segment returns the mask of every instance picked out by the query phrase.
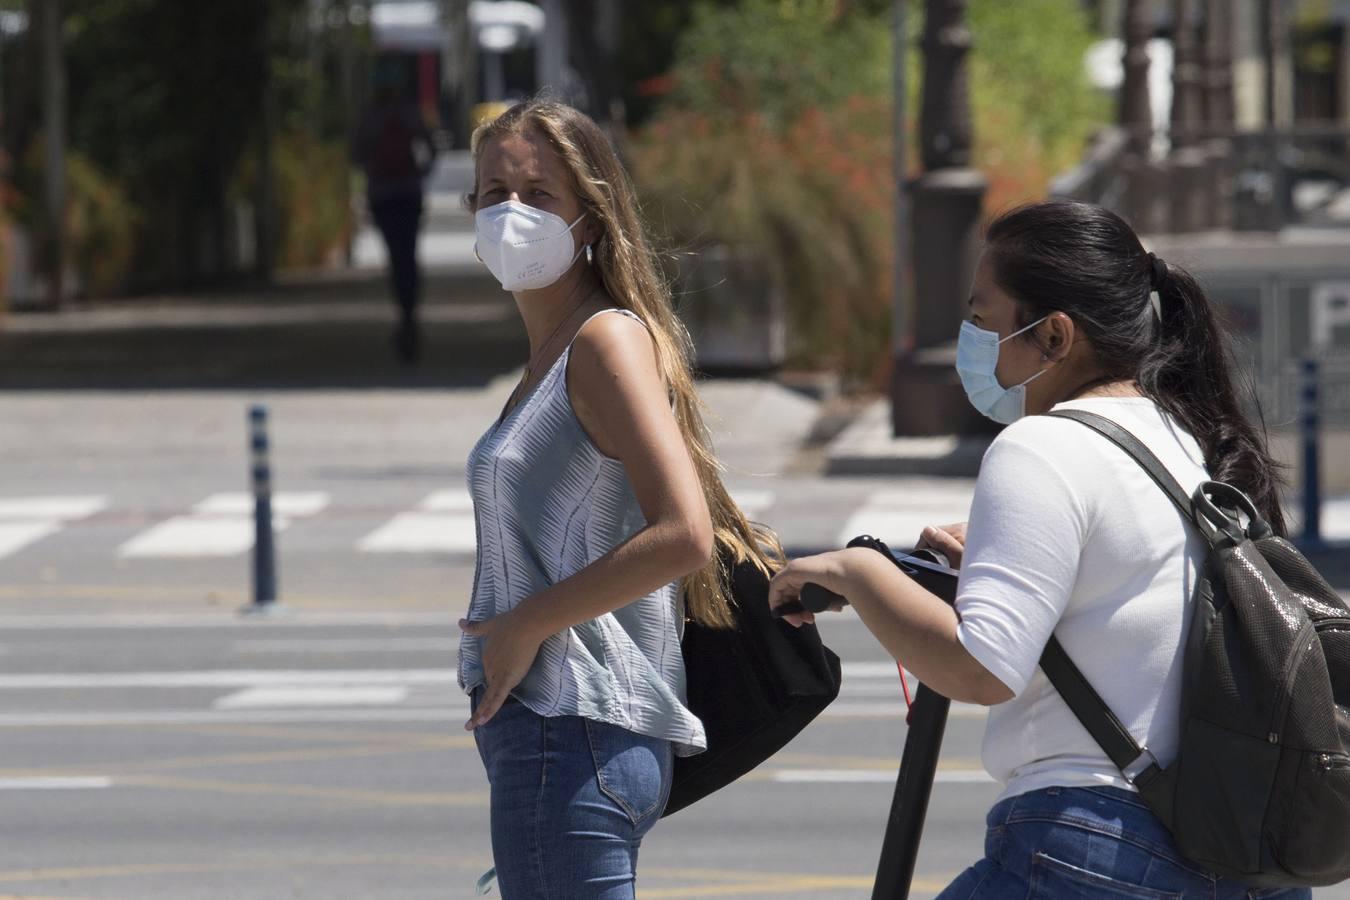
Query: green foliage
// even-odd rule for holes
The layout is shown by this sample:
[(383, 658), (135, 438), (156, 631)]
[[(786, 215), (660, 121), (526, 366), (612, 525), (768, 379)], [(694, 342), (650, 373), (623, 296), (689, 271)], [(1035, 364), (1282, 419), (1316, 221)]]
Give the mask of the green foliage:
[(1078, 163), (1087, 138), (1110, 119), (1108, 98), (1094, 90), (1088, 81), (1083, 57), (1097, 37), (1090, 28), (1088, 13), (1076, 0), (972, 0), (969, 22), (975, 45), (970, 57), (972, 97), (976, 136), (976, 163), (991, 179), (986, 209), (995, 209), (1042, 196), (1050, 178)]
[[(322, 140), (305, 131), (295, 130), (278, 136), (274, 150), (274, 163), (279, 233), (277, 237), (277, 262), (283, 268), (309, 267), (333, 262), (335, 255), (345, 247), (355, 225), (351, 202), (351, 170), (345, 141)], [(232, 189), (233, 196), (244, 203), (256, 195), (258, 165), (256, 153), (244, 157)]]
[[(102, 172), (84, 154), (69, 152), (66, 158), (67, 200), (65, 210), (65, 230), (70, 249), (69, 257), (86, 295), (92, 297), (106, 296), (126, 287), (131, 270), (136, 244), (136, 231), (142, 220), (141, 212), (130, 202), (117, 183)], [(44, 147), (41, 141), (34, 141), (15, 174), (18, 196), (15, 219), (37, 238), (38, 262), (45, 268), (47, 261), (40, 256), (46, 250), (42, 237), (50, 231), (41, 188), (45, 169)]]
[(876, 362), (885, 356), (887, 307), (876, 299), (888, 296), (890, 223), (889, 50), (885, 20), (855, 11), (845, 17), (832, 0), (744, 0), (735, 8), (701, 3), (680, 45), (676, 93), (632, 144), (631, 160), (651, 218), (674, 246), (692, 250), (721, 242), (752, 258), (786, 294), (790, 318), (790, 352), (798, 363), (836, 367), (863, 381), (874, 378)]
[[(721, 242), (757, 258), (788, 296), (791, 351), (797, 363), (835, 368), (860, 381), (881, 382), (887, 364), (893, 263), (890, 4), (879, 0), (742, 0), (737, 4), (705, 2), (698, 5), (677, 50), (675, 91), (631, 142), (633, 167), (651, 219), (674, 247), (690, 250)], [(1082, 58), (1093, 37), (1079, 0), (972, 0), (969, 22), (976, 43), (971, 62), (976, 164), (990, 177), (989, 209), (1041, 196), (1050, 177), (1075, 162), (1089, 133), (1107, 120), (1106, 102), (1088, 84)], [(909, 136), (916, 138), (921, 75), (922, 2), (913, 0), (909, 17)]]
[(797, 114), (812, 106), (834, 106), (853, 96), (883, 96), (889, 85), (889, 40), (884, 21), (864, 14), (840, 15), (835, 0), (743, 0), (732, 8), (709, 3), (700, 4), (679, 44), (675, 104), (710, 115), (732, 117), (747, 114), (763, 116), (771, 128), (788, 128)]
[(190, 281), (221, 273), (219, 253), (226, 230), (225, 188), (258, 123), (275, 29), (298, 0), (233, 0), (227, 3), (183, 3), (178, 0), (84, 0), (71, 6), (64, 25), (69, 80), (71, 144), (124, 186), (126, 193), (144, 212), (138, 273), (148, 285)]

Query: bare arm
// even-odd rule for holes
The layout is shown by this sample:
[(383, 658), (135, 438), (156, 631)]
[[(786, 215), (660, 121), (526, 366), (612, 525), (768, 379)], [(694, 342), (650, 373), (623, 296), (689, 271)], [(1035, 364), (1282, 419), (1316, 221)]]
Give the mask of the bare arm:
[[(774, 607), (797, 597), (805, 583), (813, 582), (847, 598), (865, 624), (891, 656), (902, 661), (906, 668), (935, 690), (953, 700), (993, 706), (1013, 698), (1012, 692), (968, 653), (957, 637), (958, 615), (949, 605), (905, 576), (881, 555), (867, 548), (856, 548), (792, 561), (773, 581), (768, 602)], [(812, 620), (810, 613), (787, 617), (795, 624)]]
[(551, 635), (614, 610), (702, 567), (712, 557), (713, 531), (702, 488), (669, 405), (667, 391), (658, 371), (651, 338), (640, 324), (613, 313), (593, 320), (575, 342), (568, 370), (570, 394), (579, 418), (600, 450), (623, 464), (647, 525), (628, 540), (573, 575), (521, 602), (509, 612), (482, 623), (460, 623), (467, 632), (487, 638), (483, 656), (487, 689), (469, 728), (488, 721), (529, 669), (541, 643)]

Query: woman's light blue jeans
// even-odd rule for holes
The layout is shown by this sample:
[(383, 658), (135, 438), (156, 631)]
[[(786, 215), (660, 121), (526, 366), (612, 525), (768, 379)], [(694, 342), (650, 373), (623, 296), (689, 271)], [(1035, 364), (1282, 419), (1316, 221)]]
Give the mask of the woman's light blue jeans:
[(961, 875), (939, 896), (939, 900), (1071, 900), (1079, 898), (1131, 898), (1137, 900), (1311, 900), (1310, 889), (1254, 889), (1204, 872), (1182, 858), (1170, 834), (1137, 794), (1117, 788), (1051, 788), (1010, 798), (995, 805), (988, 815), (985, 857)]
[(473, 732), (490, 782), (491, 837), (499, 891), (505, 900), (581, 900), (631, 900), (634, 896), (637, 858), (641, 841), (664, 810), (671, 784), (673, 756), (670, 742), (575, 716), (542, 717), (515, 700), (509, 700), (490, 721)]

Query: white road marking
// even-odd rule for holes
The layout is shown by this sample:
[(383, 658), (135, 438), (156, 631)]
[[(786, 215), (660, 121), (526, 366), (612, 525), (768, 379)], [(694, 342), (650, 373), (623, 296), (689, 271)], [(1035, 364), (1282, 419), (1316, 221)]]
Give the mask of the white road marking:
[(968, 517), (974, 482), (962, 482), (954, 486), (920, 485), (901, 491), (882, 491), (872, 496), (851, 515), (839, 533), (838, 542), (841, 546), (860, 534), (872, 534), (898, 549), (911, 547), (916, 543), (923, 527), (965, 521)]
[(53, 521), (32, 521), (26, 522), (0, 521), (0, 558), (6, 557), (31, 544), (60, 530), (61, 523)]
[(1322, 537), (1327, 540), (1339, 541), (1350, 540), (1350, 495), (1323, 500), (1319, 524)]
[(473, 509), (472, 499), (466, 489), (449, 489), (435, 492), (427, 496), (419, 505), (419, 509), (426, 512), (445, 512), (472, 513)]
[(407, 698), (408, 688), (404, 686), (378, 686), (352, 685), (327, 687), (299, 686), (260, 687), (248, 688), (217, 699), (212, 706), (217, 709), (297, 708), (330, 707), (389, 706), (400, 704)]
[(106, 498), (101, 496), (35, 496), (0, 498), (0, 559), (8, 556), (60, 530), (65, 523), (93, 515), (106, 507)]
[(39, 497), (0, 498), (0, 520), (27, 519), (52, 520), (70, 520), (84, 518), (99, 512), (106, 507), (106, 498), (101, 496), (37, 496)]
[[(775, 770), (770, 773), (773, 781), (783, 783), (815, 783), (838, 784), (850, 783), (871, 784), (895, 784), (898, 774), (898, 759), (896, 770), (877, 769), (791, 769)], [(934, 777), (934, 783), (993, 783), (994, 779), (984, 771), (976, 770), (943, 769), (939, 768)]]
[(377, 670), (348, 669), (344, 670), (227, 670), (134, 672), (0, 674), (0, 690), (127, 688), (226, 688), (373, 685), (457, 684), (457, 671), (451, 669)]
[(360, 541), (357, 546), (362, 553), (421, 553), (440, 552), (470, 555), (476, 552), (477, 539), (475, 522), (471, 514), (409, 512), (398, 515)]
[(730, 492), (733, 500), (746, 515), (752, 517), (760, 515), (772, 506), (776, 498), (775, 492), (767, 490), (738, 490)]
[(883, 662), (844, 662), (841, 667), (845, 683), (850, 679), (895, 679), (898, 683), (898, 668), (894, 662), (885, 661)]
[(244, 724), (286, 724), (368, 722), (416, 722), (454, 724), (454, 733), (461, 733), (459, 728), (469, 711), (467, 700), (462, 707), (429, 707), (377, 709), (361, 708), (343, 709), (269, 710), (140, 710), (105, 712), (43, 713), (0, 713), (0, 728), (71, 727), (94, 727), (103, 726), (140, 727), (154, 725)]
[(66, 777), (26, 777), (0, 778), (0, 790), (61, 790), (84, 789), (104, 789), (112, 786), (113, 779), (103, 776), (70, 776)]
[(453, 627), (457, 618), (451, 613), (414, 611), (356, 612), (302, 611), (289, 616), (262, 620), (242, 617), (232, 612), (201, 611), (190, 613), (77, 613), (0, 615), (0, 631), (31, 630), (192, 629), (218, 629), (225, 628), (246, 629), (252, 632), (267, 628), (280, 628), (294, 631), (317, 627), (402, 626)]
[[(253, 518), (254, 501), (250, 494), (233, 492), (211, 495), (194, 506), (192, 514), (174, 517), (159, 523), (134, 537), (119, 548), (118, 556), (122, 558), (184, 558), (233, 556), (248, 552), (253, 546), (256, 532)], [(279, 532), (289, 527), (290, 519), (315, 515), (328, 506), (330, 496), (321, 492), (282, 492), (272, 496), (273, 530)]]
[[(898, 699), (894, 702), (853, 702), (842, 700), (834, 702), (822, 712), (821, 716), (831, 718), (904, 718), (906, 711), (903, 700)], [(988, 716), (987, 708), (972, 704), (952, 702), (949, 711), (949, 718), (982, 720)]]
[(234, 653), (243, 654), (291, 653), (335, 654), (404, 652), (434, 652), (455, 653), (459, 644), (458, 638), (390, 638), (386, 639), (338, 639), (256, 640), (235, 642), (231, 648)]
[(476, 552), (477, 536), (471, 498), (465, 490), (459, 489), (434, 492), (422, 500), (417, 511), (401, 513), (361, 540), (357, 545), (358, 551), (373, 553), (449, 553), (471, 555)]
[[(322, 492), (278, 492), (271, 497), (271, 507), (274, 515), (293, 517), (313, 516), (329, 506), (329, 495)], [(195, 505), (192, 512), (197, 515), (226, 516), (245, 516), (250, 518), (254, 515), (255, 499), (251, 494), (240, 492), (226, 492), (212, 495)]]
[[(144, 558), (149, 557), (184, 558), (232, 556), (248, 552), (254, 544), (256, 530), (251, 519), (231, 517), (207, 518), (192, 516), (180, 516), (163, 521), (138, 535), (123, 545), (117, 553), (121, 558)], [(273, 527), (276, 532), (283, 531), (288, 523), (283, 519), (274, 519)]]

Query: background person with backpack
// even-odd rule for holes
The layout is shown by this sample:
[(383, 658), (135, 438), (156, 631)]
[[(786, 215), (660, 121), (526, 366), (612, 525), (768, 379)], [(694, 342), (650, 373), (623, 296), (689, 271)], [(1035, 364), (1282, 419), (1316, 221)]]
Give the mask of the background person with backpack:
[(400, 323), (394, 337), (395, 350), (405, 363), (416, 363), (420, 348), (417, 312), (420, 279), (416, 251), (423, 209), (424, 181), (432, 166), (436, 150), (417, 106), (407, 95), (402, 69), (388, 64), (375, 69), (375, 97), (362, 116), (353, 138), (353, 157), (365, 174), (370, 213), (386, 245), (392, 285), (400, 313)]
[[(957, 368), (972, 405), (1008, 427), (994, 440), (981, 466), (968, 525), (927, 529), (920, 543), (945, 551), (961, 572), (954, 609), (916, 585), (879, 554), (862, 547), (794, 561), (775, 578), (769, 599), (775, 606), (795, 599), (810, 582), (844, 596), (889, 652), (927, 685), (955, 700), (989, 705), (983, 762), (1006, 789), (988, 816), (986, 855), (945, 889), (942, 900), (1045, 897), (1310, 897), (1304, 887), (1255, 888), (1248, 880), (1220, 876), (1179, 850), (1171, 809), (1166, 824), (1153, 812), (1151, 782), (1192, 744), (1183, 691), (1193, 610), (1208, 600), (1193, 593), (1197, 582), (1210, 584), (1212, 544), (1128, 453), (1083, 424), (1044, 414), (1072, 410), (1095, 413), (1127, 429), (1148, 447), (1188, 497), (1206, 480), (1222, 481), (1242, 490), (1277, 535), (1284, 532), (1277, 473), (1262, 432), (1245, 418), (1214, 307), (1191, 276), (1146, 252), (1129, 226), (1114, 213), (1084, 203), (1050, 202), (1016, 209), (991, 223), (958, 344)], [(1134, 740), (1158, 764), (1125, 772), (1103, 751), (1038, 665), (1053, 636)], [(1272, 820), (1237, 821), (1241, 809), (1214, 804), (1195, 813), (1232, 826), (1246, 844), (1259, 847)], [(1312, 773), (1329, 792), (1342, 783), (1330, 766)], [(1281, 732), (1254, 740), (1278, 759)], [(1236, 867), (1265, 876), (1269, 862), (1258, 852), (1256, 862)], [(1326, 723), (1334, 736), (1339, 715), (1330, 704)], [(1320, 677), (1328, 697), (1332, 689), (1323, 666)], [(1233, 754), (1248, 754), (1249, 746), (1233, 743)]]

